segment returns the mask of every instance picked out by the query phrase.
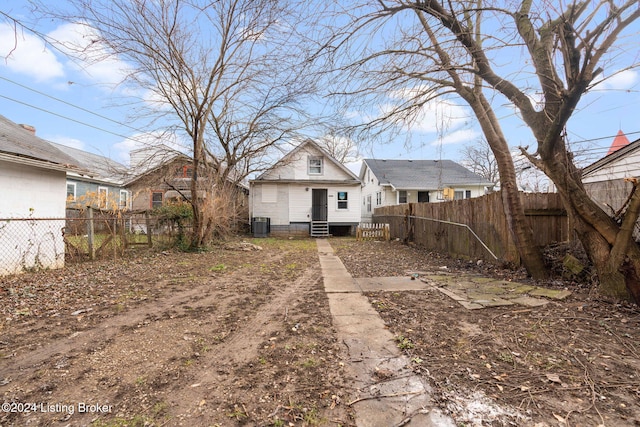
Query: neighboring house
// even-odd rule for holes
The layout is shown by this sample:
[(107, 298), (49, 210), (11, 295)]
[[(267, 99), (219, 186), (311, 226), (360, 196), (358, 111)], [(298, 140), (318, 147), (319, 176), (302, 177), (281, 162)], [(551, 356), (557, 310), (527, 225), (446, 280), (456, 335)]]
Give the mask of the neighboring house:
[[(74, 160), (46, 141), (36, 136), (34, 127), (14, 123), (4, 117), (0, 116), (0, 209), (0, 275), (17, 273), (34, 268), (60, 268), (64, 266), (65, 246), (63, 236), (63, 230), (65, 226), (65, 193), (67, 172), (79, 170), (74, 164)], [(16, 219), (34, 218), (28, 221)]]
[(400, 160), (364, 159), (361, 168), (359, 176), (363, 184), (362, 193), (362, 221), (367, 222), (371, 221), (373, 210), (378, 207), (407, 203), (424, 202), (439, 202), (449, 200), (465, 199), (484, 195), (488, 187), (493, 187), (492, 183), (462, 166), (450, 160)]
[(633, 185), (631, 181), (640, 178), (640, 139), (625, 144), (619, 134), (614, 141), (609, 152), (606, 156), (584, 168), (582, 178), (585, 189), (592, 199), (601, 205), (606, 212), (612, 215), (622, 207), (630, 194)]
[(271, 234), (292, 235), (296, 234), (318, 236), (354, 234), (361, 217), (360, 201), (361, 195), (361, 183), (357, 176), (323, 149), (311, 140), (306, 140), (286, 155), (268, 170), (255, 179), (250, 181), (250, 215), (254, 221), (258, 218), (267, 218)]
[[(191, 198), (191, 182), (193, 175), (193, 161), (189, 156), (164, 146), (137, 149), (130, 153), (130, 168), (132, 176), (126, 185), (131, 195), (131, 208), (134, 212), (152, 210), (161, 206)], [(234, 201), (225, 201), (234, 204), (234, 208), (247, 224), (248, 186), (241, 184), (236, 184), (239, 190)], [(198, 197), (203, 197), (205, 192), (198, 189)], [(138, 224), (134, 228), (144, 231)]]
[(66, 192), (67, 207), (74, 208), (83, 208), (89, 206), (110, 211), (131, 209), (131, 194), (124, 186), (127, 175), (127, 168), (121, 164), (103, 156), (59, 144), (51, 143), (58, 149), (74, 159), (76, 165), (80, 166), (84, 171), (71, 171), (67, 172)]
[(190, 184), (193, 173), (192, 161), (190, 157), (182, 153), (166, 148), (165, 152), (161, 147), (152, 150), (144, 148), (132, 151), (130, 155), (130, 168), (132, 175), (126, 185), (131, 194), (131, 210), (136, 211), (149, 210), (160, 207), (169, 202), (183, 200), (191, 197)]

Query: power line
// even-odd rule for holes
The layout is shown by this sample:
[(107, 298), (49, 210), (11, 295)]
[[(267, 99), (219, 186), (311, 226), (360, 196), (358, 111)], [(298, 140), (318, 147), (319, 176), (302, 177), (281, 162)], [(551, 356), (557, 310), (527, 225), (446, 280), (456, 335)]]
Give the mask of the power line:
[(3, 76), (0, 76), (0, 80), (1, 79), (30, 91), (49, 98), (67, 105), (98, 117), (116, 124), (130, 129), (141, 133), (145, 133), (145, 131), (117, 121), (108, 117), (87, 109), (83, 107), (78, 106), (69, 102), (45, 93), (22, 84), (14, 81)]
[(142, 141), (132, 137), (121, 134), (93, 125), (65, 116), (37, 106), (5, 96), (6, 95), (0, 95), (0, 97), (37, 110), (59, 117), (82, 125), (104, 132), (126, 139), (130, 139), (140, 143), (147, 144), (147, 142)]

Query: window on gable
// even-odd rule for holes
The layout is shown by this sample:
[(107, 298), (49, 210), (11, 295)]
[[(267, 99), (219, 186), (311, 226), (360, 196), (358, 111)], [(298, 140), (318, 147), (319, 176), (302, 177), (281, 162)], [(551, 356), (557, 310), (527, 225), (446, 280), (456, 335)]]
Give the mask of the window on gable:
[(380, 206), (382, 203), (382, 192), (376, 192), (376, 206)]
[(193, 170), (192, 166), (188, 165), (184, 165), (179, 167), (178, 167), (176, 171), (176, 178), (191, 178), (193, 175)]
[(337, 209), (348, 209), (348, 193), (346, 192), (338, 192), (337, 195)]
[(311, 175), (319, 175), (323, 174), (323, 158), (321, 157), (310, 156), (308, 159), (308, 174)]
[(371, 195), (367, 195), (367, 199), (366, 210), (368, 213), (371, 212), (372, 208), (371, 203), (372, 199)]

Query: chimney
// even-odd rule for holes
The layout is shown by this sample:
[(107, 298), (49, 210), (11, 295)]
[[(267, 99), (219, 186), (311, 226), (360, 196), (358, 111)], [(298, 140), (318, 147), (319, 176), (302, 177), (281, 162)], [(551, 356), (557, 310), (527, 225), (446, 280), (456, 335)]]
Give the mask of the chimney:
[(36, 133), (36, 128), (33, 126), (26, 124), (19, 124), (19, 126), (35, 135)]

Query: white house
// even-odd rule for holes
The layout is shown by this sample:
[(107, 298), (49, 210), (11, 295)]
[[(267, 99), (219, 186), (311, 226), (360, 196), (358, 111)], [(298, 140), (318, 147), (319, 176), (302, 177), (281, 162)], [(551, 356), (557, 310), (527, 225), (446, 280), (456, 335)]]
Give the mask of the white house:
[(593, 200), (599, 203), (604, 210), (611, 214), (621, 208), (627, 199), (633, 186), (631, 180), (640, 179), (640, 138), (631, 143), (619, 131), (607, 155), (583, 169), (582, 181), (587, 192)]
[(451, 160), (401, 160), (363, 159), (359, 176), (363, 184), (362, 193), (362, 221), (367, 222), (371, 221), (373, 210), (378, 207), (407, 203), (424, 202), (437, 202), (478, 197), (485, 194), (487, 188), (494, 184)]
[(354, 234), (361, 217), (361, 183), (357, 176), (323, 149), (311, 140), (306, 140), (286, 155), (272, 167), (257, 178), (250, 181), (250, 215), (253, 221), (267, 218), (270, 234), (291, 235), (295, 234), (317, 236)]
[[(65, 226), (66, 172), (74, 169), (73, 160), (46, 141), (36, 137), (34, 128), (14, 123), (0, 115), (0, 217), (0, 275), (12, 274), (35, 268), (59, 268), (64, 266), (65, 247), (63, 237), (63, 230)], [(38, 218), (52, 218), (45, 221)]]

